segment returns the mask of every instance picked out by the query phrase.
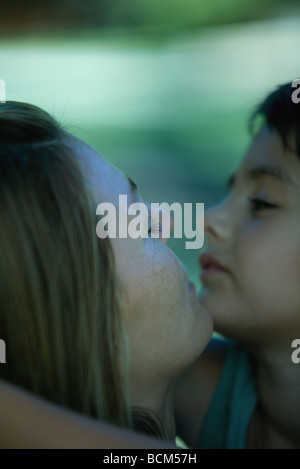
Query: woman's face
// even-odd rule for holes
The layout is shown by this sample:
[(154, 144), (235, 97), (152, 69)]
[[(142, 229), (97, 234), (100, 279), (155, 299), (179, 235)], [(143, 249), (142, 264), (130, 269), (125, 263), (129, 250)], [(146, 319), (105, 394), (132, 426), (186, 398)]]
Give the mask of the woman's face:
[[(115, 258), (117, 275), (121, 283), (121, 309), (130, 345), (130, 365), (131, 379), (134, 387), (143, 386), (154, 380), (168, 380), (181, 371), (199, 355), (210, 339), (212, 332), (211, 318), (203, 307), (199, 305), (194, 287), (189, 282), (188, 275), (184, 267), (167, 246), (158, 239), (150, 238), (141, 238), (133, 239), (129, 237), (121, 239), (117, 237), (111, 240)], [(119, 195), (127, 195), (128, 205), (139, 200), (127, 178), (89, 146), (78, 139), (73, 139), (76, 152), (80, 157), (81, 164), (94, 194), (96, 205), (105, 202), (110, 202), (115, 206), (118, 218)]]
[[(300, 325), (300, 160), (293, 152), (285, 150), (278, 134), (270, 131), (265, 126), (255, 139), (231, 182), (229, 194), (222, 203), (208, 211), (205, 217), (205, 227), (207, 243), (206, 252), (200, 256), (203, 289), (200, 293), (200, 299), (212, 314), (217, 330), (226, 335), (248, 343), (256, 343), (291, 344), (291, 340), (299, 336)], [(224, 270), (217, 263), (223, 264)]]

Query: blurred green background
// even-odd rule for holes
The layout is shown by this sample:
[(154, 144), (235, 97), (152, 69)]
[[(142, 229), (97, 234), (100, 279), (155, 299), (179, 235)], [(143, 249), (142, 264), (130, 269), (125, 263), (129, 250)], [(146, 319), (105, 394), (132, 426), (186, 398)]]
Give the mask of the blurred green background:
[[(6, 100), (19, 100), (39, 105), (53, 114), (74, 133), (92, 145), (108, 160), (131, 176), (139, 186), (141, 197), (150, 202), (204, 202), (206, 208), (224, 196), (226, 180), (238, 163), (249, 142), (247, 131), (247, 119), (256, 104), (271, 90), (279, 84), (300, 77), (299, 49), (300, 39), (300, 3), (275, 0), (216, 0), (209, 2), (205, 0), (101, 0), (85, 1), (72, 0), (45, 2), (31, 0), (27, 1), (1, 1), (0, 30), (0, 78), (5, 80), (7, 88)], [(191, 278), (200, 289), (197, 251), (186, 250), (183, 240), (170, 240), (170, 245), (188, 269)]]

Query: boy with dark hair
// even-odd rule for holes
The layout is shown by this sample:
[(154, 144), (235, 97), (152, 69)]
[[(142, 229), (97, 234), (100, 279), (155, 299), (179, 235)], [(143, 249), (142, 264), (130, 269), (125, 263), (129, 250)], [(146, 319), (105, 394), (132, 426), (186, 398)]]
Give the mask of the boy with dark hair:
[(202, 288), (199, 298), (202, 304), (211, 312), (217, 332), (230, 340), (213, 340), (199, 360), (182, 378), (177, 395), (177, 415), (178, 433), (190, 446), (201, 448), (300, 448), (300, 367), (292, 358), (293, 351), (292, 343), (300, 334), (300, 104), (295, 103), (295, 88), (289, 83), (279, 87), (260, 104), (251, 118), (251, 129), (262, 118), (249, 149), (235, 174), (230, 178), (228, 195), (222, 203), (208, 211), (205, 218), (206, 245), (205, 252), (200, 255)]

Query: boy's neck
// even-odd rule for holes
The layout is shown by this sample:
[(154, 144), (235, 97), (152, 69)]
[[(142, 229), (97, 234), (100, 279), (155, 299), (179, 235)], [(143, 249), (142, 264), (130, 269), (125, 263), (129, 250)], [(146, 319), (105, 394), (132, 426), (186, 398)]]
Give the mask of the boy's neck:
[(248, 442), (250, 447), (275, 448), (296, 448), (300, 449), (300, 401), (299, 397), (300, 381), (300, 365), (294, 364), (291, 359), (291, 352), (284, 346), (281, 351), (277, 349), (272, 353), (269, 348), (267, 352), (255, 352), (258, 400), (259, 403), (250, 423), (248, 434)]

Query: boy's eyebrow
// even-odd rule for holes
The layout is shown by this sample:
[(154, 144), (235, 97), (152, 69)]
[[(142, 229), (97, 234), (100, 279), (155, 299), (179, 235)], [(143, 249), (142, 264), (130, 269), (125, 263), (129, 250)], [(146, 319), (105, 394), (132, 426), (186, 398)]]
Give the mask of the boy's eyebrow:
[[(279, 167), (275, 166), (263, 165), (261, 166), (253, 167), (246, 172), (245, 179), (256, 180), (263, 177), (271, 177), (287, 185), (299, 188), (295, 182), (290, 178), (290, 176)], [(228, 189), (230, 189), (233, 187), (236, 181), (236, 174), (232, 174), (227, 183)]]

